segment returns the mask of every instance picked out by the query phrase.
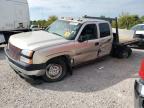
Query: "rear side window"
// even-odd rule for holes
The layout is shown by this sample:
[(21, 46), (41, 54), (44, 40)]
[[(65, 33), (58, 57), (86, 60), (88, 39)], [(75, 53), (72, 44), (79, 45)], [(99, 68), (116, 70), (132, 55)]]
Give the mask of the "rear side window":
[(105, 37), (110, 36), (110, 28), (108, 23), (101, 23), (100, 25), (99, 23), (100, 35), (101, 38)]

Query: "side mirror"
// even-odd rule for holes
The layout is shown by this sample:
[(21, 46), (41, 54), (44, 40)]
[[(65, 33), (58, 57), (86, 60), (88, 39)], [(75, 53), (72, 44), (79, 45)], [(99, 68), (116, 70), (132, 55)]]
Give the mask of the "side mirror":
[(88, 40), (88, 36), (86, 35), (80, 35), (79, 39), (78, 40), (79, 42), (83, 42), (87, 40)]

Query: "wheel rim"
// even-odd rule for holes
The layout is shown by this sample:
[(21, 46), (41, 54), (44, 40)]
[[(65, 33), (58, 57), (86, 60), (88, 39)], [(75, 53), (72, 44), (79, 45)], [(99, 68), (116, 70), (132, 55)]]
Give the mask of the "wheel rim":
[(60, 77), (62, 73), (63, 70), (61, 65), (55, 64), (51, 64), (49, 65), (48, 65), (46, 69), (46, 73), (47, 77), (51, 78), (52, 79), (56, 79)]

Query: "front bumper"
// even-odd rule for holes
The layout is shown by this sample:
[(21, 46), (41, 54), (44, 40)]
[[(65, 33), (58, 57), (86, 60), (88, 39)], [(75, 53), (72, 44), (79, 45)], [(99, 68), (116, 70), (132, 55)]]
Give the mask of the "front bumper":
[(6, 47), (5, 50), (6, 58), (10, 66), (17, 72), (24, 75), (33, 76), (40, 76), (44, 75), (45, 71), (44, 72), (45, 68), (45, 64), (30, 64), (32, 65), (24, 63), (19, 61), (17, 61), (11, 58), (8, 53), (8, 49)]
[(135, 100), (134, 98), (135, 102), (135, 108), (144, 108), (144, 82), (141, 80), (137, 81), (135, 81), (134, 88), (135, 96)]

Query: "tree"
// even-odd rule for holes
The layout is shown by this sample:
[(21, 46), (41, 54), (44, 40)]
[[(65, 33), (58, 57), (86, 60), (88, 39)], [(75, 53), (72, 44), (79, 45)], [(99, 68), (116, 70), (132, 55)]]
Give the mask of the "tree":
[(46, 24), (48, 26), (58, 19), (58, 17), (56, 16), (50, 16), (47, 21)]
[(141, 19), (141, 23), (144, 23), (144, 16), (143, 16), (139, 19)]
[(47, 19), (49, 20), (39, 20), (35, 21), (35, 20), (30, 22), (32, 26), (33, 25), (37, 25), (41, 28), (45, 28), (51, 24), (56, 20), (59, 19), (55, 16), (51, 16)]
[(100, 18), (107, 18), (103, 15), (101, 15)]
[(112, 21), (112, 28), (116, 28), (116, 22), (114, 21)]
[(35, 21), (30, 21), (31, 26), (32, 25), (36, 25), (37, 23), (37, 21), (33, 20)]
[(133, 26), (139, 23), (140, 23), (140, 19), (138, 15), (131, 15), (128, 13), (121, 13), (123, 14), (119, 17), (118, 22), (120, 28), (124, 29), (126, 29), (124, 28), (129, 29)]

